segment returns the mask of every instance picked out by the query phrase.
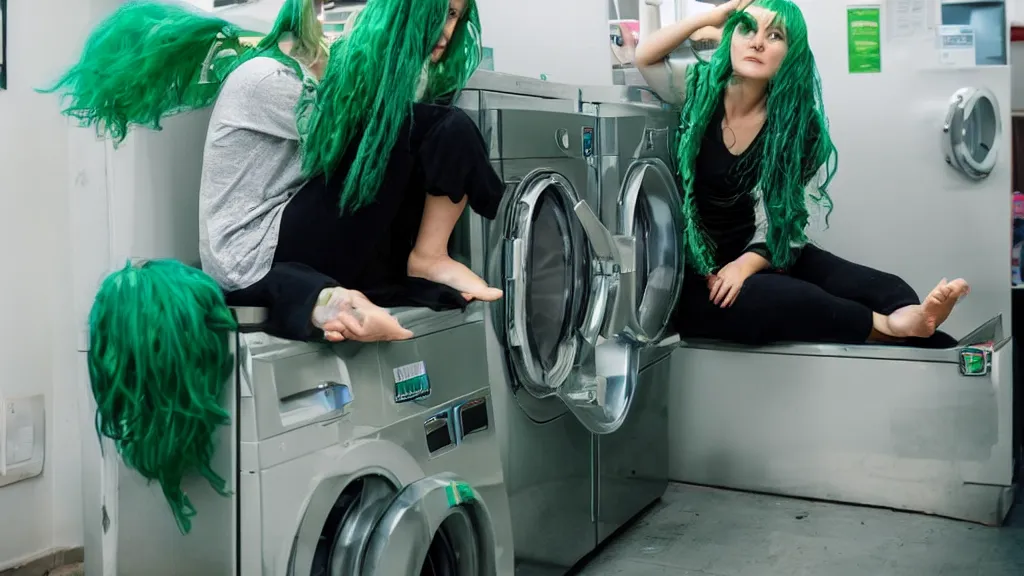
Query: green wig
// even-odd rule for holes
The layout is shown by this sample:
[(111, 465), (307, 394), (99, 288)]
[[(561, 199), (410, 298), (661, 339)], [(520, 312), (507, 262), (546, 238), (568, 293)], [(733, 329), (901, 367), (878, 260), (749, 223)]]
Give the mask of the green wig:
[(237, 326), (217, 284), (200, 270), (173, 260), (151, 261), (137, 267), (130, 264), (105, 278), (89, 313), (90, 347), (87, 358), (92, 391), (97, 404), (95, 423), (98, 433), (113, 440), (124, 463), (150, 481), (158, 481), (183, 534), (189, 532), (195, 511), (180, 485), (186, 474), (200, 473), (218, 493), (228, 494), (226, 483), (209, 465), (215, 449), (213, 436), (217, 427), (229, 423), (229, 415), (220, 405), (222, 386), (230, 379), (234, 366), (228, 339)]
[(358, 139), (358, 148), (340, 193), (340, 210), (355, 210), (373, 201), (381, 184), (392, 147), (396, 144), (399, 131), (417, 98), (420, 79), (427, 66), (427, 85), (422, 100), (432, 101), (462, 89), (480, 62), (479, 21), (475, 0), (468, 0), (443, 59), (435, 64), (428, 64), (431, 53), (442, 34), (450, 12), (449, 0), (373, 0), (359, 13), (351, 34), (332, 43), (327, 69), (315, 92), (306, 93), (299, 105), (299, 131), (303, 138), (303, 168), (308, 176), (324, 175), (330, 177), (349, 147)]
[[(326, 46), (318, 17), (320, 0), (286, 0), (271, 31), (254, 47), (244, 40), (260, 36), (256, 32), (244, 30), (222, 19), (200, 13), (192, 8), (150, 0), (127, 2), (94, 29), (88, 38), (79, 61), (51, 87), (40, 91), (45, 93), (62, 92), (65, 115), (77, 119), (82, 126), (94, 126), (98, 135), (111, 137), (116, 144), (124, 140), (131, 126), (136, 125), (160, 130), (162, 118), (211, 106), (226, 76), (243, 62), (257, 56), (273, 57), (302, 74), (296, 59), (310, 65), (326, 56)], [(283, 54), (278, 46), (286, 38), (294, 42), (290, 55)]]
[[(792, 264), (791, 243), (805, 243), (809, 217), (808, 200), (818, 203), (830, 214), (833, 202), (826, 190), (837, 169), (838, 155), (830, 136), (823, 105), (821, 81), (809, 43), (806, 23), (800, 9), (790, 0), (757, 0), (752, 4), (776, 13), (775, 24), (786, 31), (788, 51), (777, 73), (768, 86), (763, 134), (757, 155), (748, 156), (749, 166), (758, 169), (756, 180), (767, 214), (768, 225), (766, 241), (774, 268), (785, 268)], [(714, 272), (713, 244), (699, 220), (694, 195), (695, 163), (708, 124), (734, 76), (730, 55), (732, 39), (738, 27), (741, 33), (757, 30), (758, 24), (750, 14), (741, 11), (733, 14), (724, 27), (721, 44), (709, 60), (692, 66), (688, 74), (677, 153), (678, 164), (684, 196), (684, 240), (689, 261), (701, 274)], [(824, 165), (825, 177), (817, 180), (813, 190), (808, 192), (808, 185)], [(816, 134), (818, 138), (808, 138), (807, 134)]]

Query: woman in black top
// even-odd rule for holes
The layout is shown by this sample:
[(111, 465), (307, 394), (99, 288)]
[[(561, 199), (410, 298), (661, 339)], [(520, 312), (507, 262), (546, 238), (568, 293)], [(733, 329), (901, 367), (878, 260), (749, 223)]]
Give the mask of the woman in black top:
[[(640, 41), (635, 62), (653, 89), (667, 102), (683, 105), (678, 164), (684, 193), (687, 269), (677, 316), (678, 329), (684, 337), (714, 338), (749, 344), (795, 341), (844, 343), (893, 342), (930, 346), (949, 346), (955, 343), (949, 336), (935, 332), (970, 289), (964, 280), (941, 281), (922, 304), (909, 284), (895, 276), (844, 260), (808, 243), (805, 230), (810, 218), (809, 203), (831, 210), (827, 188), (835, 171), (836, 157), (821, 105), (820, 84), (801, 11), (791, 0), (733, 0), (714, 9), (663, 29)], [(685, 68), (666, 57), (699, 29), (721, 26), (722, 44), (710, 60)], [(645, 10), (656, 10), (660, 0), (646, 0)]]

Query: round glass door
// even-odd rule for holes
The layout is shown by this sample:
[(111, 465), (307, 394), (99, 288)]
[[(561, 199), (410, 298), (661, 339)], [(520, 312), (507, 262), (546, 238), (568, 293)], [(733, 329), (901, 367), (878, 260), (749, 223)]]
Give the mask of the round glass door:
[(539, 172), (526, 177), (516, 192), (505, 237), (505, 296), (504, 301), (508, 351), (518, 382), (534, 396), (541, 398), (552, 395), (563, 384), (573, 368), (579, 346), (577, 328), (581, 321), (589, 274), (589, 261), (579, 225), (572, 211), (579, 198), (571, 184), (556, 173)]
[(1002, 140), (1002, 126), (999, 105), (995, 96), (989, 89), (963, 88), (955, 93), (951, 99), (944, 127), (943, 142), (946, 162), (972, 180), (980, 180), (986, 178), (993, 170), (998, 159), (999, 147)]
[(423, 479), (406, 486), (377, 521), (366, 549), (365, 560), (361, 572), (332, 572), (330, 576), (386, 576), (409, 575), (434, 576), (497, 576), (496, 544), (489, 513), (479, 495), (471, 486), (453, 474), (444, 473)]
[(636, 313), (641, 340), (655, 343), (665, 337), (670, 330), (671, 317), (681, 291), (684, 261), (684, 255), (679, 237), (682, 208), (680, 195), (669, 168), (662, 162), (653, 158), (635, 163), (628, 171), (620, 194), (618, 234), (635, 237), (636, 255)]

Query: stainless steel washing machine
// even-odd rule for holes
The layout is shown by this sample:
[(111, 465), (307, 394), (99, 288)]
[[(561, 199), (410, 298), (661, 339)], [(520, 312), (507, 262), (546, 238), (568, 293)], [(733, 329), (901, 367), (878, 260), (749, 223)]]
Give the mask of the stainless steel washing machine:
[[(120, 466), (118, 506), (112, 511), (113, 553), (116, 574), (180, 575), (373, 576), (437, 575), (456, 576), (510, 576), (513, 572), (511, 527), (494, 422), (495, 414), (488, 383), (481, 304), (462, 312), (438, 313), (422, 309), (398, 310), (396, 316), (417, 335), (410, 341), (381, 344), (346, 343), (330, 345), (279, 340), (259, 331), (238, 333), (235, 343), (238, 370), (223, 395), (233, 423), (220, 431), (215, 469), (229, 479), (230, 497), (219, 496), (202, 479), (188, 478), (185, 487), (197, 512), (190, 535), (181, 536), (157, 486), (147, 486), (137, 475)], [(242, 326), (254, 327), (259, 319), (242, 315)]]
[[(491, 306), (487, 319), (487, 354), (512, 518), (517, 574), (562, 574), (598, 545), (602, 474), (618, 475), (616, 464), (601, 467), (601, 438), (621, 438), (627, 451), (647, 450), (647, 427), (631, 425), (629, 415), (637, 388), (642, 354), (653, 343), (638, 319), (636, 236), (613, 233), (599, 216), (600, 204), (597, 116), (580, 112), (580, 88), (491, 73), (477, 73), (456, 102), (476, 119), (490, 148), (493, 165), (506, 183), (506, 194), (496, 221), (480, 223), (486, 243), (485, 272), (490, 284), (504, 286), (505, 299)], [(650, 474), (642, 467), (630, 470), (626, 476), (647, 478)]]
[(603, 541), (666, 492), (668, 481), (668, 418), (667, 414), (668, 356), (679, 339), (670, 321), (681, 291), (684, 254), (678, 231), (682, 229), (682, 201), (673, 166), (679, 113), (666, 106), (646, 88), (633, 86), (582, 87), (581, 110), (597, 120), (596, 158), (601, 219), (607, 228), (620, 236), (636, 238), (635, 308), (641, 334), (649, 345), (642, 351), (637, 389), (632, 407), (622, 427), (615, 433), (596, 437), (598, 489), (595, 502), (599, 541)]

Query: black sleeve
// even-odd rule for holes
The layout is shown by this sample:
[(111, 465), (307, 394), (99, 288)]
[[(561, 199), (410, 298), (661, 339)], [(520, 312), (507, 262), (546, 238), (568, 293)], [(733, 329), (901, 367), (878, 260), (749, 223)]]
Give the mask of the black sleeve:
[(228, 305), (235, 306), (264, 307), (269, 309), (269, 321), (265, 331), (275, 336), (293, 340), (309, 340), (318, 339), (322, 336), (312, 323), (312, 312), (322, 289), (340, 286), (338, 282), (306, 265), (295, 263), (275, 263), (267, 275), (256, 283), (244, 289), (227, 293), (226, 298)]

